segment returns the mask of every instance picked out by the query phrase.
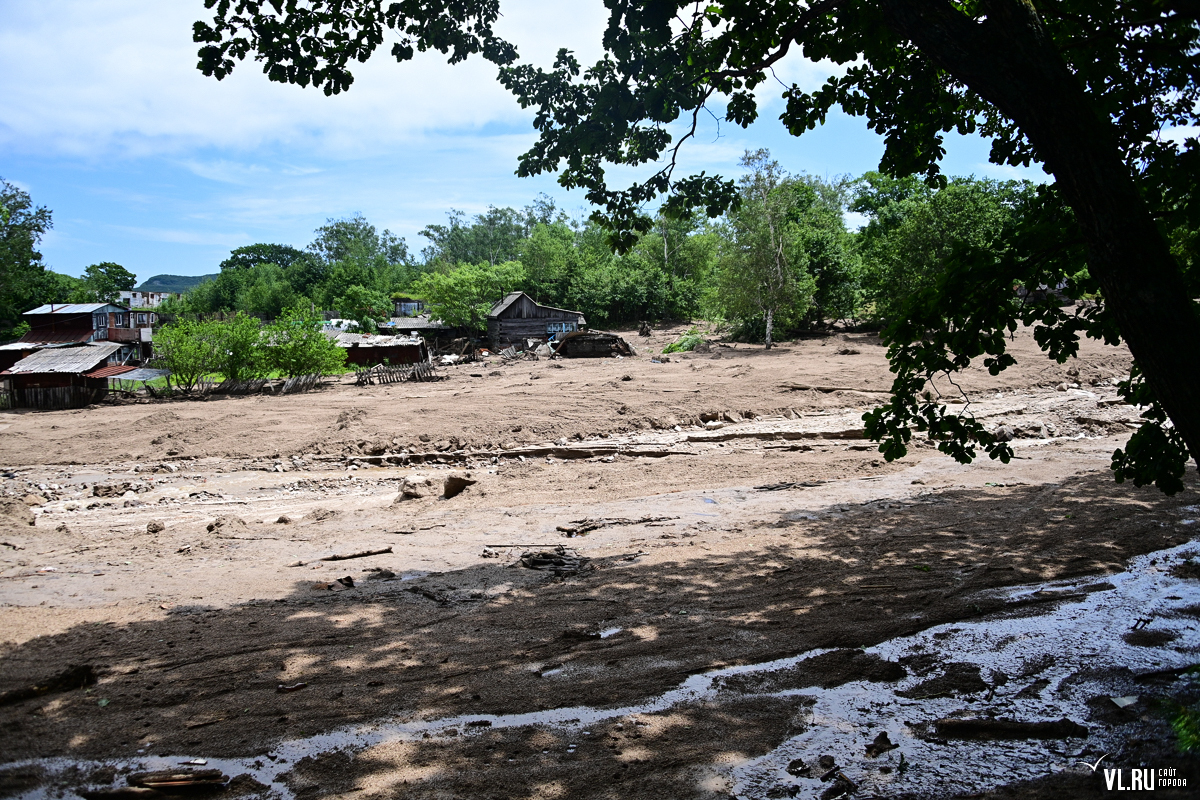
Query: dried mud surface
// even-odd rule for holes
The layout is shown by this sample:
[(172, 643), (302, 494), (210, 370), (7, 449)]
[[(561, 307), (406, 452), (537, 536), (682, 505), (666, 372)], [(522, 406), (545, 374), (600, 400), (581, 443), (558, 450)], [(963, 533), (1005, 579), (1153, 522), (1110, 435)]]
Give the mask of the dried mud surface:
[[(1137, 411), (1116, 401), (1112, 382), (1129, 370), (1125, 352), (1085, 342), (1079, 359), (1060, 366), (1044, 359), (1024, 331), (1013, 342), (1019, 365), (997, 377), (974, 371), (961, 383), (977, 416), (1013, 429), (1017, 460), (959, 465), (924, 444), (890, 465), (861, 436), (861, 416), (890, 384), (883, 347), (868, 334), (805, 340), (767, 352), (743, 346), (650, 361), (678, 330), (635, 341), (643, 355), (629, 359), (473, 364), (452, 368), (441, 383), (356, 387), (344, 378), (308, 395), (138, 404), (49, 413), (0, 413), (0, 693), (39, 685), (75, 665), (93, 666), (97, 684), (0, 704), (0, 797), (109, 784), (115, 774), (81, 766), (159, 756), (275, 760), (280, 743), (328, 734), (328, 742), (292, 764), (275, 788), (245, 777), (224, 796), (359, 797), (729, 797), (731, 767), (770, 752), (814, 722), (807, 710), (824, 688), (928, 673), (912, 714), (925, 696), (962, 695), (964, 707), (986, 709), (995, 680), (957, 664), (889, 664), (857, 650), (945, 623), (1042, 612), (1060, 598), (1042, 595), (1016, 608), (996, 588), (1117, 574), (1131, 557), (1188, 543), (1198, 484), (1174, 498), (1112, 482), (1106, 463), (1136, 422)], [(832, 651), (785, 672), (728, 677), (718, 699), (680, 703), (632, 717), (620, 711), (672, 690), (693, 675), (823, 649)], [(413, 723), (476, 720), (420, 736), (339, 750), (337, 732), (382, 721)], [(1072, 773), (995, 788), (995, 797), (1088, 796), (1104, 791), (1100, 777)], [(560, 574), (523, 567), (520, 555), (561, 546), (584, 559), (581, 571)], [(599, 711), (586, 737), (537, 721), (536, 713), (580, 707)], [(1200, 647), (1197, 636), (1155, 633), (1152, 622), (1126, 642), (1183, 653)], [(1176, 763), (1160, 719), (1126, 755)], [(436, 495), (451, 468), (479, 481), (451, 500)], [(404, 480), (415, 474), (430, 478), (433, 492), (398, 501)], [(530, 724), (492, 727), (488, 719), (529, 713)], [(46, 772), (53, 757), (80, 762), (77, 772)], [(609, 521), (577, 537), (563, 532), (589, 519)], [(320, 559), (389, 548), (391, 552), (344, 560)]]

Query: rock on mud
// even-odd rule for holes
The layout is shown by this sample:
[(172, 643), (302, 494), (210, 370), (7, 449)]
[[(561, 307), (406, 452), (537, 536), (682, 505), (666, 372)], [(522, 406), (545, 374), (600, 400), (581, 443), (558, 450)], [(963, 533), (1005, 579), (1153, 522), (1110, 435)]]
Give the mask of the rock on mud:
[(244, 529), (246, 528), (246, 524), (244, 520), (239, 517), (233, 516), (219, 516), (212, 522), (208, 524), (206, 528), (208, 532), (218, 533)]
[(478, 481), (470, 478), (470, 472), (464, 473), (452, 472), (445, 478), (443, 486), (443, 496), (447, 499), (457, 496), (468, 487), (477, 483)]
[(432, 483), (429, 477), (417, 474), (413, 474), (405, 477), (401, 480), (400, 487), (400, 491), (394, 503), (398, 503), (406, 500), (426, 497), (429, 493)]

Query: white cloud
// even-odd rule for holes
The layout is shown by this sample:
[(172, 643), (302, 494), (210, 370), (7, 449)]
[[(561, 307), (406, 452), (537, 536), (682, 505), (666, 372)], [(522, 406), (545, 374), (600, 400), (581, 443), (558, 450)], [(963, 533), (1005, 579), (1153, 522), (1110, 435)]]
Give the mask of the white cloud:
[(1164, 129), (1160, 134), (1160, 138), (1167, 141), (1171, 141), (1182, 144), (1188, 139), (1200, 137), (1200, 127), (1194, 126), (1177, 126)]
[(233, 248), (249, 244), (255, 240), (248, 234), (242, 233), (184, 230), (177, 230), (116, 225), (111, 227), (128, 235), (132, 238), (146, 241), (188, 245), (217, 246)]
[[(436, 53), (418, 54), (414, 61), (398, 65), (384, 49), (366, 64), (355, 66), (355, 84), (344, 94), (331, 98), (316, 90), (268, 82), (255, 61), (242, 62), (224, 82), (205, 77), (195, 68), (197, 46), (191, 40), (191, 24), (205, 12), (200, 1), (165, 3), (160, 0), (45, 0), (4, 9), (5, 22), (0, 34), (0, 69), (6, 77), (5, 97), (0, 106), (0, 145), (24, 152), (88, 157), (139, 156), (184, 153), (196, 148), (247, 150), (283, 146), (331, 157), (363, 157), (412, 144), (450, 129), (480, 132), (487, 126), (525, 126), (529, 116), (495, 80), (496, 67), (478, 57), (451, 67)], [(580, 49), (587, 58), (594, 57), (605, 16), (599, 0), (563, 4), (538, 0), (508, 2), (498, 30), (517, 43), (524, 57), (547, 66), (559, 44)]]

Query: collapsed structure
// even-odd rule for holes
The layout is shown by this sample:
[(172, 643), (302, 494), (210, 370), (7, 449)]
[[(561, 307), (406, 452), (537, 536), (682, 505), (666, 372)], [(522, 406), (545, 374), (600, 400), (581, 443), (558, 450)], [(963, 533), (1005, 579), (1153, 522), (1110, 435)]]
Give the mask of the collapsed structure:
[(336, 342), (338, 346), (346, 350), (348, 364), (369, 366), (378, 364), (401, 365), (420, 363), (429, 361), (429, 352), (422, 336), (384, 335), (328, 331), (327, 335)]

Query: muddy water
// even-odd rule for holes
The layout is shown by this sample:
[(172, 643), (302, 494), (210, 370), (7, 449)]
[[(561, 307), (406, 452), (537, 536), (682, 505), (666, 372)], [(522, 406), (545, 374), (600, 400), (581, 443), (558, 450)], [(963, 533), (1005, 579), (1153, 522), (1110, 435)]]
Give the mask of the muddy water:
[[(1193, 662), (1200, 643), (1196, 618), (1177, 611), (1200, 603), (1200, 581), (1172, 578), (1170, 568), (1187, 557), (1200, 557), (1200, 544), (1192, 543), (1132, 559), (1127, 571), (1098, 584), (1097, 579), (1010, 588), (998, 594), (1014, 606), (1011, 612), (978, 621), (933, 627), (917, 635), (894, 639), (863, 650), (885, 660), (907, 664), (908, 676), (892, 683), (856, 681), (829, 689), (807, 686), (772, 691), (768, 688), (825, 651), (813, 651), (767, 663), (722, 669), (691, 676), (676, 688), (642, 703), (618, 709), (564, 708), (537, 712), (400, 721), (387, 720), (279, 743), (266, 758), (208, 759), (206, 765), (232, 775), (249, 774), (282, 800), (294, 796), (284, 781), (298, 759), (338, 751), (357, 753), (388, 742), (419, 740), (454, 730), (462, 735), (534, 725), (552, 727), (566, 734), (567, 746), (607, 720), (626, 720), (683, 704), (727, 697), (736, 685), (762, 696), (804, 695), (812, 698), (804, 731), (763, 756), (723, 768), (738, 798), (817, 797), (831, 785), (821, 782), (821, 756), (828, 756), (863, 795), (926, 794), (932, 796), (983, 789), (1065, 770), (1088, 770), (1084, 763), (1117, 750), (1125, 730), (1090, 723), (1089, 700), (1137, 696), (1139, 688), (1133, 674), (1184, 667)], [(1029, 722), (1068, 719), (1090, 728), (1086, 738), (974, 742), (933, 737), (925, 724), (946, 716), (991, 717)], [(30, 761), (2, 767), (39, 766), (47, 773), (47, 782), (21, 798), (63, 797), (62, 788), (81, 789), (65, 777), (108, 765), (120, 773), (171, 768), (204, 755), (191, 753), (168, 757), (148, 754), (132, 760), (81, 763), (59, 759)], [(986, 690), (958, 695), (935, 681), (951, 666), (986, 685)], [(896, 748), (871, 758), (864, 748), (883, 731)], [(545, 680), (572, 681), (571, 666), (544, 673)], [(1158, 632), (1155, 646), (1130, 644), (1156, 638), (1128, 636), (1135, 628)], [(798, 760), (809, 766), (811, 777), (799, 776)], [(1042, 602), (1063, 592), (1068, 598)], [(595, 631), (605, 637), (617, 630)]]

